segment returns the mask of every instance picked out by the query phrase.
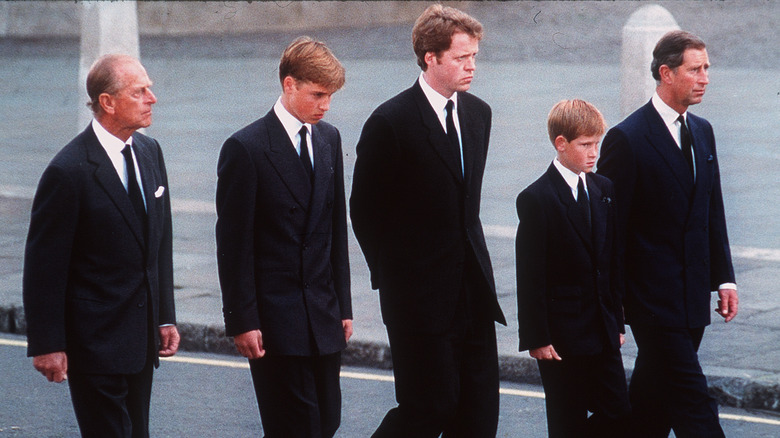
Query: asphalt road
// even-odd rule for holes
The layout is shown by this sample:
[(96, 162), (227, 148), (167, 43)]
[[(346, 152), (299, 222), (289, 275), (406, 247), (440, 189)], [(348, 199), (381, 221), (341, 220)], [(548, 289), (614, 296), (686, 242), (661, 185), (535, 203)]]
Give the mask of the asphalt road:
[[(238, 357), (207, 354), (181, 354), (167, 361), (156, 371), (152, 404), (151, 433), (152, 437), (227, 437), (234, 438), (260, 436), (261, 426), (246, 362)], [(19, 336), (3, 335), (0, 340), (0, 437), (78, 437), (78, 430), (71, 406), (67, 384), (50, 384), (32, 368), (30, 359), (25, 357), (25, 339)], [(342, 371), (343, 402), (342, 425), (337, 435), (342, 438), (369, 437), (388, 409), (394, 406), (392, 374), (384, 371), (345, 367)], [(542, 388), (535, 386), (503, 383), (498, 437), (545, 437), (546, 429)], [(780, 416), (765, 413), (723, 408), (720, 417), (728, 437), (780, 437)]]

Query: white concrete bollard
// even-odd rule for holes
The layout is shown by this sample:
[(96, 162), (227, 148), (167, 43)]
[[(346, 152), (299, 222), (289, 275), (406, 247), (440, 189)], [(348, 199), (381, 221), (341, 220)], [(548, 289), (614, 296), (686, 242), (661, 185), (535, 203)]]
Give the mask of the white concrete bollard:
[(650, 69), (653, 49), (660, 38), (667, 32), (680, 29), (674, 18), (665, 8), (659, 5), (646, 5), (631, 14), (622, 31), (621, 80), (621, 111), (623, 118), (646, 103), (652, 96), (656, 87), (656, 82), (652, 77)]
[(92, 112), (86, 105), (88, 98), (86, 91), (86, 78), (89, 70), (96, 59), (105, 54), (112, 53), (123, 53), (140, 59), (138, 18), (136, 1), (86, 1), (81, 3), (82, 12), (81, 17), (80, 63), (78, 88), (79, 92), (79, 114), (77, 132), (83, 130), (92, 118)]

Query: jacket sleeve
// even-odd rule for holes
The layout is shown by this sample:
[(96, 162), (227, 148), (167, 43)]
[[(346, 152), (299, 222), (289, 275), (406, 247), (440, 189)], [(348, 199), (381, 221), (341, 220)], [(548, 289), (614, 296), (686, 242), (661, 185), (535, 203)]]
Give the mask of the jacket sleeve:
[(174, 294), (173, 254), (172, 247), (172, 219), (170, 193), (167, 172), (163, 156), (162, 150), (157, 143), (158, 159), (158, 164), (163, 186), (166, 188), (163, 194), (164, 198), (163, 214), (164, 220), (161, 241), (158, 256), (159, 284), (159, 297), (160, 301), (159, 320), (159, 325), (172, 324), (176, 324)]
[(393, 171), (397, 154), (395, 136), (390, 122), (383, 116), (375, 112), (366, 122), (356, 148), (357, 156), (353, 175), (352, 190), (350, 201), (350, 212), (353, 230), (360, 245), (371, 273), (372, 288), (378, 289), (382, 282), (381, 267), (379, 261), (382, 238), (388, 228), (388, 221), (392, 220), (392, 212), (388, 210), (388, 205), (401, 205), (391, 199), (394, 195)]
[(217, 211), (216, 236), (218, 270), (223, 302), (223, 311), (227, 335), (232, 336), (256, 329), (262, 329), (260, 322), (254, 270), (254, 233), (257, 178), (255, 167), (246, 147), (234, 138), (230, 138), (223, 145), (218, 162), (217, 177), (216, 207)]
[(344, 180), (343, 159), (340, 135), (337, 131), (337, 137), (334, 162), (336, 163), (334, 179), (335, 189), (332, 225), (333, 234), (331, 249), (331, 265), (333, 270), (335, 289), (339, 302), (339, 308), (341, 315), (341, 319), (352, 319), (351, 288), (347, 226), (347, 219)]
[(546, 346), (552, 343), (548, 322), (546, 267), (547, 253), (547, 221), (541, 204), (528, 192), (523, 192), (518, 196), (516, 204), (519, 221), (515, 243), (518, 313), (519, 333), (519, 350), (524, 351)]
[(25, 250), (23, 282), (23, 301), (27, 327), (28, 347), (28, 356), (33, 356), (66, 350), (65, 309), (70, 260), (78, 223), (79, 203), (76, 184), (66, 170), (51, 164), (43, 173), (33, 202), (30, 225)]

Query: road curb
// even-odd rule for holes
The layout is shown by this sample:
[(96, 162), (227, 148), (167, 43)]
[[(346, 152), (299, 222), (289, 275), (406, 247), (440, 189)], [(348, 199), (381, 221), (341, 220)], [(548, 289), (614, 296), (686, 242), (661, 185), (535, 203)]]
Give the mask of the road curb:
[[(780, 376), (773, 374), (756, 372), (752, 374), (741, 370), (720, 369), (715, 372), (707, 372), (707, 376), (710, 392), (720, 405), (746, 409), (755, 409), (780, 412)], [(223, 327), (189, 323), (179, 323), (178, 327), (182, 338), (180, 347), (182, 351), (238, 355), (230, 338), (226, 337)], [(357, 366), (381, 369), (393, 369), (389, 346), (385, 343), (365, 341), (351, 341), (347, 349), (343, 352), (342, 359), (344, 365)], [(527, 357), (499, 356), (499, 376), (502, 381), (520, 383), (541, 384), (535, 359)], [(26, 334), (26, 325), (22, 308), (18, 306), (0, 306), (0, 332), (22, 335)], [(632, 369), (626, 368), (626, 374), (630, 377)]]

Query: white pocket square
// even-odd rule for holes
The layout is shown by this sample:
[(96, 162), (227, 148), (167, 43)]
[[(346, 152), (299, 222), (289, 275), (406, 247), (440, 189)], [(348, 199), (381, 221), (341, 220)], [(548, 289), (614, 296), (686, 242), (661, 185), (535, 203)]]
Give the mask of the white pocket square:
[(163, 194), (165, 190), (165, 187), (161, 186), (160, 185), (154, 194), (155, 198), (160, 198)]

